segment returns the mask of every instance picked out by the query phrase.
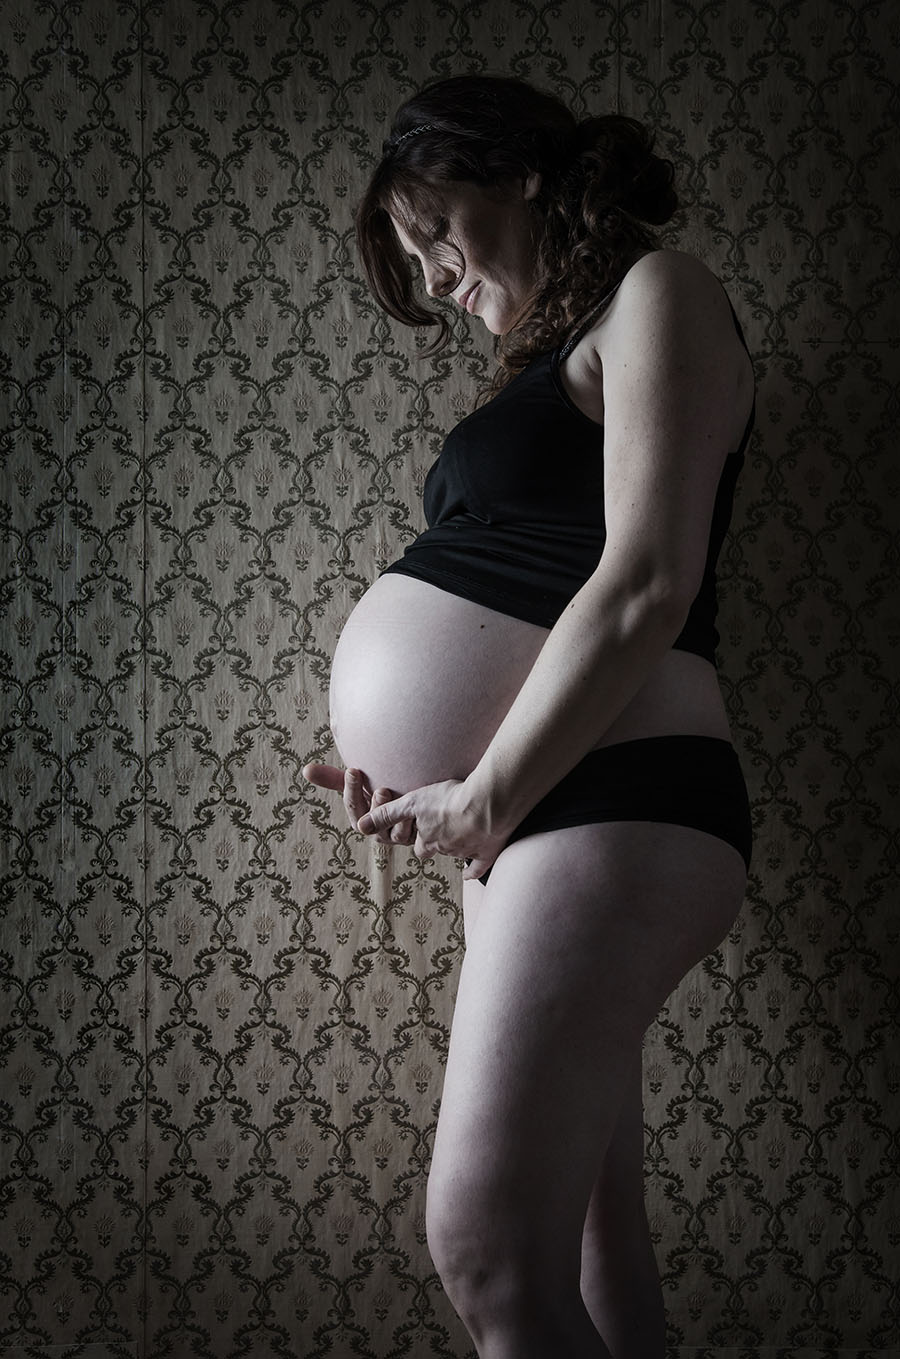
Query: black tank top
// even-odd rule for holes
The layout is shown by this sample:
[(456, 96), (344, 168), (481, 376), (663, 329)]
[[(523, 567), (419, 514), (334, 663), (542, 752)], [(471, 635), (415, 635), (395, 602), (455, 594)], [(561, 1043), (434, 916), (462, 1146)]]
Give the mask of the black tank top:
[[(559, 366), (610, 299), (610, 293), (568, 343), (534, 359), (493, 398), (452, 429), (426, 479), (423, 504), (428, 527), (383, 574), (405, 574), (524, 621), (550, 628), (598, 565), (604, 546), (603, 428), (575, 405), (562, 383)], [(738, 448), (727, 455), (715, 500), (704, 576), (684, 628), (672, 646), (715, 662), (717, 597), (715, 567), (731, 516), (734, 489), (754, 418), (753, 410)], [(735, 314), (735, 326), (743, 344), (744, 338)]]

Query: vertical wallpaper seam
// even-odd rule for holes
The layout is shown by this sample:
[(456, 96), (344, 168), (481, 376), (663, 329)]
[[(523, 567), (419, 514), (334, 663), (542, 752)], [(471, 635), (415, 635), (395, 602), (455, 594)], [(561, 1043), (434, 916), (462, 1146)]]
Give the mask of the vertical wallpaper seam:
[(150, 983), (148, 936), (150, 889), (150, 871), (148, 806), (150, 682), (148, 660), (150, 530), (148, 519), (148, 449), (149, 425), (147, 371), (147, 274), (146, 189), (147, 185), (145, 75), (145, 19), (144, 0), (138, 0), (138, 28), (137, 37), (139, 80), (139, 177), (141, 316), (140, 328), (141, 370), (141, 413), (140, 455), (142, 511), (141, 578), (141, 685), (142, 761), (141, 796), (143, 853), (141, 859), (141, 904), (140, 933), (143, 963), (142, 989), (143, 1049), (142, 1107), (143, 1117), (142, 1195), (139, 1246), (139, 1269), (142, 1304), (138, 1311), (137, 1328), (141, 1357), (148, 1354), (149, 1307), (148, 1240), (150, 1185), (149, 1063)]

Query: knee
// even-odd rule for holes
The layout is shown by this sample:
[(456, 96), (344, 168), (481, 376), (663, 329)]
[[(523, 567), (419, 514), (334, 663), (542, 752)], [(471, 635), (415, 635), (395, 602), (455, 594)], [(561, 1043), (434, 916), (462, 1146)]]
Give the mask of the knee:
[[(426, 1221), (429, 1248), (445, 1292), (476, 1340), (499, 1328), (504, 1330), (530, 1317), (539, 1330), (561, 1306), (572, 1288), (566, 1285), (562, 1251), (552, 1249), (551, 1234), (541, 1232), (537, 1218), (522, 1211), (514, 1196), (456, 1181), (444, 1186), (429, 1182)], [(568, 1274), (577, 1295), (579, 1254), (576, 1249)]]
[(426, 1229), (429, 1251), (446, 1293), (459, 1313), (466, 1319), (482, 1306), (486, 1295), (497, 1290), (499, 1258), (491, 1220), (479, 1210), (478, 1203), (467, 1187), (440, 1184), (433, 1173), (429, 1180), (426, 1210)]

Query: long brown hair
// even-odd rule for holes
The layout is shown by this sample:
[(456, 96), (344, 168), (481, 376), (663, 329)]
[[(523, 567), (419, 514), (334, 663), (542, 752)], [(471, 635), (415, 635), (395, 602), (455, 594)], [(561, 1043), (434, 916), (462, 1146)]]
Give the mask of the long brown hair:
[(507, 376), (519, 371), (532, 357), (557, 345), (619, 280), (638, 251), (655, 248), (658, 238), (651, 228), (668, 222), (678, 207), (672, 163), (654, 154), (652, 134), (640, 123), (622, 115), (608, 114), (579, 121), (559, 99), (513, 77), (474, 76), (453, 77), (430, 85), (401, 106), (356, 215), (357, 242), (372, 294), (390, 315), (411, 326), (438, 326), (438, 336), (425, 353), (434, 353), (445, 345), (451, 334), (446, 316), (420, 302), (409, 261), (397, 238), (389, 213), (395, 214), (412, 237), (425, 243), (440, 211), (440, 183), (467, 180), (488, 189), (502, 189), (536, 171), (541, 175), (541, 188), (532, 203), (537, 271), (537, 289), (512, 330), (498, 339), (497, 357)]

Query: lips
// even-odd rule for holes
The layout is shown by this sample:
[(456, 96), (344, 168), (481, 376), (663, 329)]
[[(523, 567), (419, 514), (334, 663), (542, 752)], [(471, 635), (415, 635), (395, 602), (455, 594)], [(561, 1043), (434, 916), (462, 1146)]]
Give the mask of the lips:
[(460, 305), (464, 308), (471, 314), (474, 297), (480, 285), (481, 281), (479, 280), (468, 289), (459, 299)]

